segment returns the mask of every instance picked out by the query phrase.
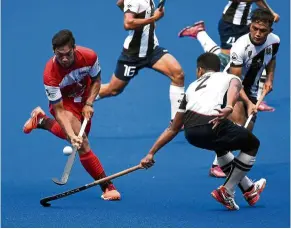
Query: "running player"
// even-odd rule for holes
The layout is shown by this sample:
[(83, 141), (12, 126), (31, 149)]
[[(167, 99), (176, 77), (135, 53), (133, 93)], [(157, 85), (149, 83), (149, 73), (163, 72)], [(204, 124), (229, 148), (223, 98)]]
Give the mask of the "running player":
[[(23, 129), (24, 133), (28, 134), (33, 130), (38, 128), (47, 130), (56, 136), (62, 139), (66, 139), (74, 146), (78, 149), (81, 163), (87, 172), (96, 180), (100, 179), (106, 176), (100, 161), (90, 148), (89, 142), (87, 137), (90, 131), (91, 123), (91, 118), (94, 112), (93, 103), (99, 91), (101, 82), (101, 69), (99, 64), (99, 60), (96, 54), (93, 50), (83, 47), (75, 45), (75, 40), (71, 31), (67, 30), (62, 30), (55, 34), (52, 40), (53, 51), (55, 55), (47, 62), (44, 72), (44, 85), (49, 104), (50, 111), (54, 118), (49, 118), (40, 107), (35, 108), (32, 112), (30, 117), (25, 124)], [(116, 200), (120, 199), (120, 194), (111, 182), (100, 184), (103, 193), (101, 197), (105, 200)], [(89, 120), (83, 138), (76, 135), (80, 132), (81, 123), (85, 118)]]
[[(245, 188), (244, 196), (249, 204), (253, 205), (258, 201), (266, 183), (266, 179), (261, 179), (254, 184), (245, 174), (251, 169), (255, 161), (257, 152), (260, 144), (259, 140), (248, 130), (231, 122), (227, 117), (231, 114), (238, 99), (242, 86), (240, 78), (234, 75), (220, 72), (220, 60), (214, 53), (203, 53), (197, 60), (197, 68), (196, 72), (198, 79), (189, 86), (172, 124), (158, 139), (152, 147), (146, 157), (141, 160), (141, 165), (147, 168), (151, 167), (154, 163), (154, 156), (159, 150), (176, 136), (182, 125), (184, 125), (185, 136), (189, 143), (200, 148), (215, 151), (218, 157), (219, 163), (228, 177), (223, 185), (212, 192), (212, 196), (230, 210), (238, 210), (239, 206), (235, 203), (234, 196), (235, 186), (239, 184)], [(235, 159), (231, 151), (234, 150), (242, 150)]]
[(102, 84), (99, 94), (96, 99), (96, 100), (112, 96), (116, 96), (122, 92), (128, 84), (138, 73), (142, 69), (146, 67), (151, 68), (169, 77), (171, 81), (170, 90), (169, 90), (171, 106), (171, 119), (173, 119), (176, 112), (183, 97), (184, 89), (184, 73), (179, 63), (173, 56), (169, 54), (167, 49), (160, 47), (155, 32), (155, 23), (164, 16), (164, 8), (159, 8), (155, 10), (155, 5), (153, 0), (119, 0), (117, 4), (124, 12), (124, 29), (130, 31), (124, 43), (122, 52), (117, 62), (115, 72), (108, 84)]

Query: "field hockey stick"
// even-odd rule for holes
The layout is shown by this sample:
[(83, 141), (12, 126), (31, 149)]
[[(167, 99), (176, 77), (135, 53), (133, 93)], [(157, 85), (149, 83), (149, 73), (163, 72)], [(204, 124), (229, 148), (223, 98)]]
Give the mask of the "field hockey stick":
[[(256, 111), (263, 100), (267, 93), (267, 91), (263, 90), (263, 92), (256, 104)], [(244, 126), (246, 128), (247, 128), (250, 122), (253, 117), (254, 113), (252, 113), (248, 118)]]
[(158, 5), (159, 10), (161, 11), (164, 6), (165, 6), (166, 0), (160, 0), (159, 4)]
[(45, 207), (48, 207), (52, 205), (48, 202), (52, 201), (66, 197), (77, 193), (83, 191), (100, 184), (101, 183), (114, 179), (127, 174), (133, 172), (137, 170), (142, 169), (142, 166), (140, 164), (122, 171), (117, 173), (93, 182), (77, 188), (58, 194), (52, 196), (46, 197), (40, 200), (40, 204)]
[[(56, 178), (52, 178), (52, 180), (55, 184), (60, 185), (65, 185), (67, 182), (70, 175), (70, 173), (74, 163), (77, 151), (77, 150), (74, 146), (72, 154), (70, 155), (69, 156), (66, 163), (62, 176), (60, 180)], [(86, 119), (84, 119), (78, 136), (81, 137), (83, 136), (88, 120)]]

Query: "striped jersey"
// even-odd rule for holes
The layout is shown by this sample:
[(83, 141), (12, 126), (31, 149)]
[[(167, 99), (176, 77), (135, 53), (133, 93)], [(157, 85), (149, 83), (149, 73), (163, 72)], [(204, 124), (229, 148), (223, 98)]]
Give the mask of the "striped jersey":
[(225, 70), (226, 70), (230, 67), (242, 67), (242, 76), (243, 84), (246, 94), (252, 97), (257, 97), (259, 82), (261, 76), (263, 71), (273, 58), (275, 58), (279, 48), (280, 40), (278, 36), (272, 33), (269, 34), (264, 44), (258, 46), (253, 44), (250, 38), (250, 34), (249, 33), (239, 38), (233, 45), (230, 52), (230, 61), (228, 65)]
[(226, 106), (226, 95), (229, 88), (230, 83), (232, 79), (238, 79), (240, 82), (240, 78), (234, 75), (223, 72), (208, 72), (192, 83), (190, 85), (188, 88), (180, 105), (178, 112), (182, 112), (185, 113), (185, 118), (184, 122), (185, 128), (201, 125), (207, 124), (213, 117), (219, 113), (216, 109), (220, 109)]
[[(123, 49), (124, 47), (123, 53), (129, 56), (133, 56), (142, 58), (148, 56), (154, 49), (158, 44), (158, 40), (155, 34), (155, 22), (147, 25), (140, 27), (134, 30), (130, 30), (128, 35), (124, 42)], [(154, 15), (155, 6), (153, 0), (124, 0), (124, 13), (133, 13), (137, 19), (143, 19), (148, 18)]]
[(230, 0), (226, 6), (225, 6), (222, 17), (225, 22), (228, 22), (237, 25), (248, 25), (250, 22), (250, 15), (252, 3), (248, 2), (237, 2), (234, 0)]
[(47, 63), (44, 72), (44, 85), (47, 97), (50, 103), (56, 103), (63, 99), (68, 101), (79, 102), (83, 101), (88, 97), (91, 81), (92, 79), (98, 76), (101, 70), (98, 58), (96, 54), (93, 50), (83, 47), (77, 46), (75, 50), (75, 59), (73, 64), (70, 68), (66, 69), (61, 66), (56, 60), (55, 56), (50, 59)]

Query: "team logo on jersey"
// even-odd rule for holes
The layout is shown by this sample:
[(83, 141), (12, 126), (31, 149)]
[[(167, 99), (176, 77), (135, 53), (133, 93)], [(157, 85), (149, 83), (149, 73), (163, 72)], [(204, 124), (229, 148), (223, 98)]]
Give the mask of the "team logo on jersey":
[(248, 53), (248, 57), (250, 58), (252, 54), (252, 50), (251, 49)]
[(266, 50), (266, 54), (268, 55), (272, 54), (272, 48), (270, 47), (269, 46)]
[(132, 6), (133, 5), (129, 4), (126, 6), (130, 9)]
[(235, 61), (236, 60), (238, 59), (238, 55), (236, 53), (232, 53), (231, 58), (231, 59)]

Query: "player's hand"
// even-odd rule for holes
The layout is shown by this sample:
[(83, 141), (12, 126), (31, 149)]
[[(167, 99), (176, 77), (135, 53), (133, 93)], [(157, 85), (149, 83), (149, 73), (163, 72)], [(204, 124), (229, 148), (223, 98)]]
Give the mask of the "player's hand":
[(140, 163), (143, 168), (147, 169), (153, 166), (155, 162), (154, 160), (154, 156), (152, 154), (148, 154), (147, 156), (142, 159)]
[(258, 112), (257, 109), (256, 105), (254, 104), (250, 101), (247, 105), (247, 111), (248, 117), (252, 114), (254, 114)]
[(73, 147), (77, 149), (81, 149), (80, 148), (83, 142), (83, 138), (81, 137), (79, 137), (75, 135), (74, 135), (70, 137), (70, 141)]
[(154, 16), (155, 20), (156, 21), (160, 20), (164, 15), (164, 8), (165, 7), (156, 9), (153, 16)]
[(82, 110), (82, 115), (88, 120), (90, 120), (92, 117), (94, 113), (94, 108), (88, 105), (85, 105)]
[(208, 122), (213, 124), (213, 125), (212, 129), (216, 128), (221, 122), (223, 120), (227, 118), (233, 111), (234, 110), (228, 107), (226, 107), (220, 110), (218, 109), (214, 109), (219, 112), (214, 119), (213, 119)]
[(278, 22), (280, 20), (280, 16), (276, 13), (273, 13), (274, 18), (274, 22)]
[(270, 81), (267, 80), (264, 85), (264, 91), (266, 91), (266, 94), (270, 93), (273, 89), (273, 82), (269, 80)]

